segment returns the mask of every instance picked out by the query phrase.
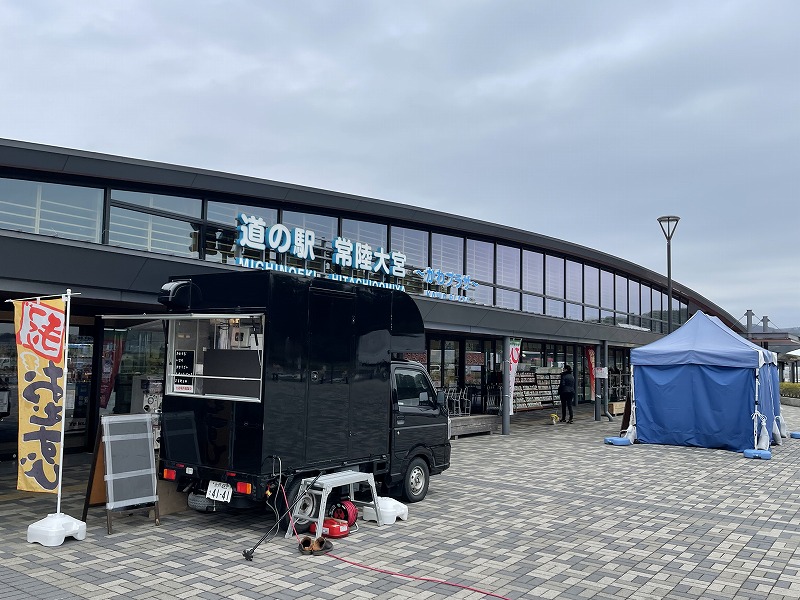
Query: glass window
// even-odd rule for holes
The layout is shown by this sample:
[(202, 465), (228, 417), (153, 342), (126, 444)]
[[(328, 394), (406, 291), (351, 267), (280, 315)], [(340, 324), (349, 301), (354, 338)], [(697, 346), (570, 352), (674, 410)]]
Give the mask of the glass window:
[(588, 265), (584, 265), (584, 302), (590, 305), (599, 306), (600, 302), (599, 285), (599, 269)]
[(652, 322), (651, 330), (655, 332), (661, 332), (661, 319), (665, 316), (662, 312), (662, 303), (661, 305), (662, 295), (658, 289), (652, 289), (651, 294), (652, 298), (651, 311), (653, 321)]
[(641, 322), (639, 317), (640, 313), (640, 283), (630, 280), (628, 286), (628, 294), (629, 300), (628, 305), (628, 309), (631, 314), (630, 320), (630, 324), (640, 326)]
[(267, 227), (277, 224), (278, 212), (276, 209), (267, 208), (241, 204), (235, 204), (212, 201), (207, 202), (207, 220), (234, 228), (237, 223), (237, 219), (239, 215), (244, 214), (248, 216), (254, 216), (261, 217), (265, 222)]
[(428, 266), (429, 234), (424, 231), (392, 226), (390, 230), (390, 243), (392, 251), (401, 253), (406, 256), (405, 266), (406, 270), (406, 277), (402, 280), (407, 292), (420, 293), (425, 289), (424, 281), (414, 273), (414, 270), (421, 270)]
[[(440, 269), (443, 273), (465, 274), (463, 264), (464, 253), (463, 250), (464, 242), (463, 238), (438, 234), (432, 234), (431, 239), (431, 254), (432, 258), (430, 266), (434, 269)], [(459, 291), (454, 288), (448, 287), (431, 285), (431, 288), (443, 292), (447, 292), (454, 293)]]
[(662, 310), (662, 295), (660, 291), (654, 288), (652, 290), (652, 314), (654, 319), (662, 320), (665, 316)]
[[(344, 219), (342, 223), (342, 237), (352, 242), (352, 254), (354, 258), (358, 256), (360, 252), (365, 252), (373, 257), (370, 262), (372, 266), (377, 262), (376, 252), (382, 252), (387, 253), (387, 243), (388, 227), (384, 225), (348, 219)], [(368, 278), (373, 280), (382, 281), (388, 275), (382, 268), (375, 272), (371, 269), (357, 268), (349, 266), (341, 266), (342, 274)], [(391, 261), (386, 258), (386, 266), (390, 269)]]
[(501, 245), (498, 245), (496, 251), (496, 258), (495, 283), (503, 286), (520, 289), (520, 249)]
[(226, 317), (204, 318), (179, 318), (170, 323), (170, 349), (167, 364), (167, 393), (184, 396), (209, 397), (255, 402), (260, 402), (262, 377), (263, 319), (260, 315), (231, 315)]
[(435, 386), (442, 387), (443, 385), (442, 381), (443, 377), (442, 366), (442, 345), (440, 339), (431, 339), (429, 347), (429, 362), (428, 367), (431, 378)]
[(458, 274), (463, 274), (463, 238), (434, 233), (431, 237), (431, 243), (432, 257), (431, 266), (435, 269), (440, 269), (444, 272), (452, 272)]
[(628, 311), (635, 315), (640, 315), (640, 286), (639, 282), (630, 280), (628, 286)]
[(428, 241), (429, 234), (424, 231), (392, 226), (391, 229), (391, 250), (405, 254), (406, 258), (406, 267), (411, 266), (419, 268), (428, 266)]
[(315, 232), (315, 247), (331, 249), (333, 240), (338, 234), (338, 222), (336, 218), (332, 217), (288, 211), (284, 211), (282, 218), (282, 224), (290, 229), (295, 228), (301, 228)]
[(544, 314), (544, 301), (542, 297), (528, 294), (523, 294), (522, 301), (523, 311), (535, 314)]
[(542, 345), (540, 342), (523, 341), (522, 346), (522, 350), (518, 367), (521, 372), (528, 372), (535, 371), (536, 368), (544, 365), (544, 355)]
[(583, 279), (582, 264), (573, 261), (567, 260), (565, 265), (566, 269), (566, 280), (565, 284), (566, 290), (566, 299), (578, 303), (583, 302)]
[(521, 296), (520, 292), (515, 292), (499, 288), (495, 290), (496, 298), (496, 306), (516, 310), (520, 310), (520, 300)]
[(159, 412), (163, 394), (165, 355), (166, 342), (163, 321), (144, 321), (131, 326), (129, 321), (124, 321), (123, 328), (105, 329), (102, 344), (102, 362), (99, 385), (100, 394), (99, 407), (99, 415), (114, 414), (140, 414), (146, 412)]
[(564, 259), (548, 255), (546, 258), (546, 289), (545, 294), (550, 297), (562, 299), (565, 297), (564, 292), (565, 285), (564, 282)]
[(468, 293), (478, 304), (493, 305), (493, 289), (492, 285), (494, 281), (494, 247), (492, 243), (467, 239), (467, 255), (466, 273), (474, 281), (480, 282), (478, 287)]
[(394, 372), (395, 380), (395, 386), (398, 404), (401, 412), (412, 411), (419, 408), (432, 409), (435, 407), (435, 393), (427, 379), (423, 373), (417, 369), (412, 369), (404, 367), (396, 367)]
[(612, 273), (607, 271), (600, 271), (600, 304), (601, 308), (614, 309), (614, 277)]
[(596, 323), (600, 323), (600, 312), (598, 308), (586, 306), (584, 308), (584, 320), (587, 322)]
[(573, 320), (583, 320), (583, 308), (581, 304), (566, 303), (566, 318)]
[(102, 189), (0, 178), (0, 228), (36, 234), (54, 236), (96, 243), (100, 243), (103, 200), (103, 193)]
[(544, 294), (544, 259), (541, 253), (523, 250), (523, 290), (540, 294)]
[(460, 363), (460, 347), (458, 342), (454, 340), (445, 340), (444, 345), (444, 383), (445, 387), (458, 387), (459, 383)]
[(119, 201), (144, 207), (167, 211), (190, 217), (200, 217), (202, 210), (202, 200), (199, 199), (166, 195), (144, 193), (121, 190), (111, 190), (111, 197), (112, 201)]
[(315, 237), (314, 250), (315, 260), (309, 260), (301, 259), (289, 253), (283, 255), (286, 265), (301, 268), (313, 269), (321, 273), (325, 272), (326, 266), (331, 264), (333, 239), (338, 236), (338, 220), (334, 217), (287, 211), (283, 211), (282, 224), (291, 230), (295, 228), (308, 230), (313, 232)]
[(482, 348), (482, 344), (480, 340), (466, 340), (465, 345), (465, 386), (480, 386), (482, 382), (482, 373), (484, 361)]
[(641, 305), (640, 309), (641, 315), (647, 317), (651, 317), (651, 289), (648, 285), (641, 284)]
[(18, 381), (18, 360), (14, 322), (0, 322), (0, 405), (0, 413), (4, 415), (0, 420), (0, 456), (4, 459), (17, 455), (18, 447), (19, 402), (13, 401), (19, 398)]
[(263, 260), (263, 252), (250, 248), (245, 248), (237, 247), (236, 240), (238, 236), (237, 230), (209, 225), (206, 226), (205, 245), (205, 259), (211, 261), (226, 264), (236, 264), (237, 249), (243, 257), (258, 260)]
[(109, 244), (119, 246), (153, 252), (169, 254), (176, 256), (196, 258), (199, 256), (197, 239), (199, 226), (183, 221), (133, 211), (112, 206), (110, 214), (109, 233)]
[(565, 304), (563, 301), (556, 300), (550, 299), (546, 299), (546, 314), (553, 317), (564, 318)]
[(353, 242), (359, 242), (368, 244), (374, 249), (381, 248), (387, 250), (387, 238), (388, 226), (374, 223), (345, 219), (342, 220), (342, 237), (350, 240)]
[(628, 312), (628, 291), (627, 287), (628, 279), (619, 275), (615, 275), (615, 307), (618, 312)]
[(651, 326), (651, 289), (648, 285), (640, 284), (640, 310), (642, 317), (641, 322), (641, 326), (649, 329)]

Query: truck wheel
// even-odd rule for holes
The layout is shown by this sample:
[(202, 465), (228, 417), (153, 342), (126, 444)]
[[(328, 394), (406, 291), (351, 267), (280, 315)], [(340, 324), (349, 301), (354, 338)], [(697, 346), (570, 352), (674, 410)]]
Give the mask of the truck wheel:
[(403, 486), (403, 496), (407, 501), (412, 503), (420, 501), (425, 497), (428, 489), (429, 481), (429, 470), (426, 462), (421, 457), (416, 457), (411, 461), (405, 474)]
[(284, 531), (290, 528), (290, 515), (294, 509), (296, 514), (294, 523), (296, 532), (299, 534), (308, 532), (311, 524), (316, 516), (316, 501), (314, 496), (307, 492), (298, 498), (302, 477), (297, 477), (292, 479), (286, 489), (286, 497), (289, 503), (287, 508), (285, 501), (279, 503), (281, 512), (280, 529)]

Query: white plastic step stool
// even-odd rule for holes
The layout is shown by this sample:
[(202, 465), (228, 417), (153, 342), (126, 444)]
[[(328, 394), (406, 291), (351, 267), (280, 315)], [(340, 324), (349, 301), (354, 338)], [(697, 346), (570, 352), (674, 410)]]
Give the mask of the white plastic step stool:
[[(303, 478), (298, 493), (298, 498), (307, 492), (315, 497), (317, 510), (316, 523), (316, 531), (321, 535), (328, 497), (332, 489), (344, 486), (349, 486), (350, 501), (359, 506), (366, 506), (373, 509), (379, 526), (384, 524), (376, 491), (373, 474), (348, 470), (321, 475), (317, 478)], [(372, 502), (356, 501), (354, 497), (354, 484), (364, 482), (369, 485), (372, 496)], [(292, 521), (301, 515), (296, 515), (297, 505), (292, 510)], [(289, 527), (284, 537), (289, 538), (294, 534)]]

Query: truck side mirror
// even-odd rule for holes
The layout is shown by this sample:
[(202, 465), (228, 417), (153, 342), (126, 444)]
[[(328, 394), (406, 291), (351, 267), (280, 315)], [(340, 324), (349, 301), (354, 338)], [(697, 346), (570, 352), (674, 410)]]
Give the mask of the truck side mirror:
[(440, 407), (445, 405), (445, 392), (442, 390), (437, 392), (436, 398), (436, 402), (437, 406), (441, 406)]

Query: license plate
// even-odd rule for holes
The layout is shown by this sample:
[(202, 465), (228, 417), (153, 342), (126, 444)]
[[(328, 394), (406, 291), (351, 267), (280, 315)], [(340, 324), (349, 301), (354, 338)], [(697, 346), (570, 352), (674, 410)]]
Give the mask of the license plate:
[(226, 483), (214, 481), (210, 481), (207, 490), (206, 497), (213, 500), (226, 503), (230, 502), (232, 495), (232, 486)]

